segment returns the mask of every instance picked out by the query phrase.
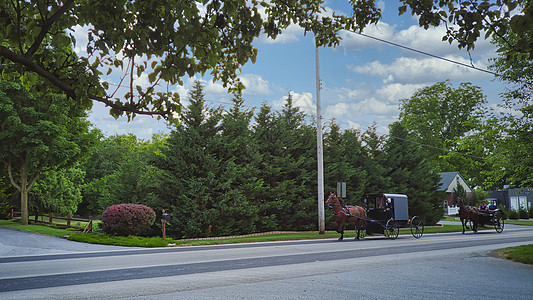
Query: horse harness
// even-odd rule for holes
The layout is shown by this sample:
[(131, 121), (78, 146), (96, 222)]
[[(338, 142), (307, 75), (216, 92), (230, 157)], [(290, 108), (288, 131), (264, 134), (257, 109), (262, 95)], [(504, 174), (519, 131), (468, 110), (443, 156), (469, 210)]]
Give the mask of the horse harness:
[(339, 203), (340, 204), (336, 204), (341, 206), (342, 210), (338, 211), (340, 212), (334, 213), (334, 215), (335, 217), (340, 216), (345, 216), (346, 218), (353, 217), (353, 216), (349, 210), (349, 206), (343, 206), (343, 205)]

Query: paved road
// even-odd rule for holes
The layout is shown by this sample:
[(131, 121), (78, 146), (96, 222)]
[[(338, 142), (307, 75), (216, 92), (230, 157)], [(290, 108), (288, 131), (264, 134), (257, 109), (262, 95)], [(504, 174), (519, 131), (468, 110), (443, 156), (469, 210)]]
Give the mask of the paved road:
[[(398, 240), (392, 241), (379, 237), (371, 237), (360, 241), (346, 240), (340, 243), (333, 240), (321, 240), (198, 247), (140, 249), (82, 244), (51, 238), (49, 245), (57, 245), (56, 249), (39, 247), (31, 243), (35, 235), (0, 229), (0, 299), (107, 299), (111, 298), (166, 299), (322, 299), (326, 298), (353, 299), (363, 298), (378, 299), (500, 299), (510, 296), (516, 299), (530, 299), (533, 292), (533, 267), (492, 257), (490, 253), (495, 249), (516, 245), (533, 243), (533, 227), (507, 226), (502, 235), (490, 230), (474, 234), (428, 234), (417, 240), (408, 236), (401, 236)], [(17, 238), (6, 239), (30, 242), (32, 250), (22, 256), (5, 255), (6, 250), (14, 246), (3, 242), (5, 234), (21, 235)], [(17, 243), (18, 250), (25, 248)], [(39, 250), (46, 253), (39, 256)]]

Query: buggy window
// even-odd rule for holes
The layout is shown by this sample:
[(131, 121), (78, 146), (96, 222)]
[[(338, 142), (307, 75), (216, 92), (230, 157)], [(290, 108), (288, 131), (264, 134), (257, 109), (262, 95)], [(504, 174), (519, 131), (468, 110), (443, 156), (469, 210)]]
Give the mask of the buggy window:
[(375, 201), (375, 197), (372, 197), (370, 196), (365, 199), (366, 206), (368, 209), (372, 209), (376, 208)]

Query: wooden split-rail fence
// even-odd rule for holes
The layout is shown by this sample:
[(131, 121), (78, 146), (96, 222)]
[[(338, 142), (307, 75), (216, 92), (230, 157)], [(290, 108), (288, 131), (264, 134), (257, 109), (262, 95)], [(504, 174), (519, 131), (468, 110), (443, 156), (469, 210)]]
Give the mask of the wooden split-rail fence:
[[(71, 228), (75, 228), (83, 230), (84, 233), (88, 233), (92, 232), (93, 228), (93, 219), (90, 215), (88, 219), (78, 218), (73, 218), (70, 213), (66, 217), (54, 216), (51, 212), (47, 214), (38, 212), (29, 215), (34, 216), (34, 222), (39, 223), (52, 224), (60, 227)], [(71, 224), (72, 221), (87, 222), (87, 226), (76, 226)], [(20, 217), (21, 212), (16, 212), (11, 208), (11, 219), (14, 219), (16, 214)], [(54, 219), (66, 220), (66, 224), (60, 223), (53, 223)], [(48, 220), (45, 219), (48, 217)], [(42, 220), (44, 216), (44, 220)]]

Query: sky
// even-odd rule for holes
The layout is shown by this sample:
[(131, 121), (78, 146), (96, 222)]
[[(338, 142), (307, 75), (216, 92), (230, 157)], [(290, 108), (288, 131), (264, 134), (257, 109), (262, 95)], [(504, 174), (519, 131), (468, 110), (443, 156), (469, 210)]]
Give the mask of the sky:
[[(449, 79), (455, 89), (464, 81), (480, 87), (487, 97), (488, 105), (494, 107), (502, 101), (499, 95), (504, 91), (505, 85), (494, 79), (493, 75), (381, 42), (352, 33), (343, 31), (341, 44), (334, 48), (319, 47), (319, 67), (322, 84), (321, 95), (322, 122), (327, 124), (332, 120), (344, 129), (352, 128), (364, 131), (375, 122), (379, 134), (388, 134), (388, 125), (398, 119), (400, 100), (409, 98), (420, 89)], [(312, 34), (307, 34), (298, 26), (292, 25), (274, 41), (263, 36), (253, 44), (260, 50), (255, 64), (249, 63), (244, 66), (239, 76), (246, 87), (243, 96), (246, 108), (258, 110), (264, 102), (275, 110), (281, 110), (290, 92), (295, 104), (311, 118), (316, 118), (316, 79), (315, 48)], [(383, 19), (376, 25), (369, 25), (362, 33), (384, 40), (482, 69), (488, 69), (490, 59), (496, 57), (496, 48), (489, 41), (483, 40), (478, 41), (474, 50), (458, 49), (457, 45), (442, 41), (445, 31), (444, 27), (424, 29), (418, 26), (418, 20), (408, 12), (398, 17), (397, 1), (377, 1), (383, 12)], [(148, 140), (156, 133), (169, 133), (171, 129), (161, 120), (147, 116), (137, 116), (130, 122), (124, 117), (115, 119), (109, 115), (109, 109), (96, 101), (88, 119), (107, 136), (132, 133), (141, 139)], [(204, 77), (183, 78), (184, 86), (171, 86), (172, 90), (180, 94), (182, 103), (186, 106), (189, 91), (197, 79), (204, 83), (207, 106), (224, 106), (229, 109), (232, 97), (219, 82), (213, 83), (208, 76)], [(334, 12), (348, 14), (350, 10), (346, 0), (330, 0), (325, 3), (328, 13)], [(75, 34), (79, 45), (83, 45), (83, 29), (79, 27)], [(145, 74), (136, 80), (140, 84), (148, 84)], [(77, 51), (84, 52), (83, 46), (78, 46)]]

